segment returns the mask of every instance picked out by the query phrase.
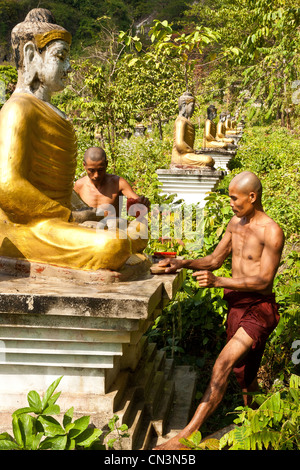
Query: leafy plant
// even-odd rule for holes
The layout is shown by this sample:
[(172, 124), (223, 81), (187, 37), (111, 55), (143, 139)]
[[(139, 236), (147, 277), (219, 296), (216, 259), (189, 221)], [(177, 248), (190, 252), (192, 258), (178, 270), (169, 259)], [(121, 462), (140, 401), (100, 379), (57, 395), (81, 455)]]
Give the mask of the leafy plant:
[(227, 448), (231, 450), (295, 450), (299, 449), (300, 443), (300, 413), (299, 409), (300, 389), (300, 377), (293, 374), (290, 378), (289, 387), (284, 387), (274, 391), (266, 396), (262, 395), (255, 395), (254, 398), (259, 407), (255, 410), (247, 407), (243, 408), (237, 408), (239, 415), (235, 421), (236, 427), (228, 433), (223, 436), (220, 441), (220, 449)]
[[(13, 437), (6, 432), (0, 434), (0, 450), (63, 450), (84, 449), (105, 450), (105, 446), (99, 439), (104, 431), (90, 426), (90, 416), (84, 416), (73, 421), (74, 407), (70, 408), (63, 416), (62, 424), (52, 416), (60, 414), (60, 407), (55, 403), (60, 396), (60, 392), (54, 393), (62, 378), (61, 376), (51, 384), (42, 399), (36, 391), (30, 391), (27, 396), (29, 406), (16, 410), (12, 416)], [(119, 417), (115, 416), (109, 422), (109, 431), (102, 437), (104, 438), (116, 428), (118, 432), (118, 440), (125, 436), (119, 432), (128, 429), (124, 423), (119, 429), (116, 425)], [(116, 438), (107, 442), (108, 448), (112, 448)]]
[(192, 435), (185, 439), (180, 439), (180, 443), (191, 450), (219, 450), (219, 443), (218, 439), (211, 438), (209, 439), (202, 440), (202, 435), (200, 431), (195, 431)]

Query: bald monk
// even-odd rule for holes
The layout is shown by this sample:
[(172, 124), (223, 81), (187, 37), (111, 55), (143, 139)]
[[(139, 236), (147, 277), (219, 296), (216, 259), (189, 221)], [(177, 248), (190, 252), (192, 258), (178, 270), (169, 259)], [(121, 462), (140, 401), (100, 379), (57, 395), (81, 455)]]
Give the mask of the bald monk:
[[(116, 175), (107, 173), (107, 167), (108, 163), (105, 151), (100, 147), (91, 147), (85, 152), (83, 165), (86, 171), (87, 175), (77, 180), (74, 186), (74, 190), (89, 207), (96, 208), (102, 207), (107, 208), (108, 206), (108, 211), (104, 211), (106, 215), (110, 215), (118, 218), (120, 210), (120, 198), (123, 196), (127, 197), (127, 211), (134, 204), (138, 204), (138, 210), (137, 214), (141, 216), (146, 214), (150, 206), (149, 199), (143, 196), (139, 197), (133, 190), (128, 182), (123, 178)], [(141, 215), (141, 209), (144, 212)]]
[[(223, 238), (212, 254), (197, 260), (189, 260), (167, 259), (160, 262), (160, 266), (169, 266), (165, 271), (173, 272), (182, 267), (195, 270), (194, 274), (201, 288), (213, 287), (224, 288), (224, 299), (228, 301), (227, 332), (227, 342), (214, 365), (210, 382), (192, 419), (178, 435), (155, 449), (161, 450), (182, 449), (179, 440), (189, 436), (200, 428), (208, 417), (214, 412), (224, 396), (229, 380), (229, 375), (233, 370), (243, 393), (244, 405), (251, 405), (251, 399), (247, 394), (258, 390), (257, 375), (267, 338), (277, 325), (279, 320), (278, 309), (272, 289), (274, 278), (278, 268), (284, 243), (283, 230), (264, 212), (261, 201), (262, 187), (259, 179), (252, 172), (242, 172), (234, 177), (229, 186), (230, 205), (235, 214), (229, 223)], [(232, 278), (216, 277), (212, 272), (220, 267), (229, 254), (232, 254)]]

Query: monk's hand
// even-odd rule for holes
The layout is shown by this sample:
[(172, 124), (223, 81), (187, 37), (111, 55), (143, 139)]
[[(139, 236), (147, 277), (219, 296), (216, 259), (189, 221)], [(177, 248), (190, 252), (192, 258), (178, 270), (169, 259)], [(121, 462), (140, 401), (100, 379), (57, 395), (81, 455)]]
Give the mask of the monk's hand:
[(166, 267), (165, 272), (168, 273), (174, 273), (179, 269), (183, 266), (182, 265), (181, 260), (179, 260), (175, 258), (166, 258), (160, 261), (159, 260), (158, 266), (162, 267)]
[(192, 276), (197, 278), (196, 279), (200, 287), (217, 287), (217, 280), (218, 278), (210, 271), (202, 270), (200, 271), (194, 272)]
[(96, 221), (100, 218), (96, 215), (97, 208), (87, 208), (87, 209), (72, 211), (72, 221), (76, 223), (82, 223), (88, 221)]

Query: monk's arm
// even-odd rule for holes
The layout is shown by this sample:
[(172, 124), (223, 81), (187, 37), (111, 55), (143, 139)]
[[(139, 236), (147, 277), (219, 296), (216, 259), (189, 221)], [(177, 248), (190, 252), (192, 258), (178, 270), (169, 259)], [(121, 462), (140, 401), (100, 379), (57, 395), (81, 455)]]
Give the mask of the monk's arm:
[(232, 243), (232, 237), (231, 226), (232, 222), (229, 222), (228, 226), (224, 235), (222, 239), (217, 246), (212, 254), (199, 259), (193, 260), (189, 259), (181, 260), (174, 258), (168, 258), (159, 262), (159, 266), (171, 266), (166, 268), (166, 272), (174, 272), (178, 269), (183, 268), (195, 270), (203, 270), (212, 271), (217, 269), (222, 266), (223, 262), (228, 256), (231, 252)]
[(270, 290), (279, 265), (284, 242), (284, 236), (282, 231), (278, 225), (272, 224), (267, 226), (265, 232), (265, 243), (260, 262), (260, 269), (257, 275), (251, 275), (235, 278), (218, 277), (213, 275), (212, 273), (204, 272), (194, 273), (196, 276), (200, 287), (218, 287), (231, 289), (241, 291), (263, 291)]
[[(120, 177), (119, 180), (119, 189), (122, 194), (128, 199), (127, 210), (129, 210), (129, 208), (132, 204), (133, 203), (142, 205), (146, 207), (146, 213), (150, 208), (150, 202), (148, 198), (144, 196), (139, 196), (135, 193), (130, 185), (124, 178)], [(130, 214), (133, 215), (135, 214)]]
[(120, 177), (119, 180), (119, 190), (126, 198), (130, 198), (137, 199), (139, 196), (135, 193), (130, 185), (124, 178)]
[(7, 112), (4, 108), (1, 113), (0, 136), (0, 199), (1, 209), (9, 215), (10, 214), (21, 223), (26, 223), (34, 219), (57, 218), (61, 218), (67, 221), (71, 215), (71, 211), (57, 202), (51, 199), (41, 192), (29, 182), (28, 176), (30, 171), (32, 153), (31, 130), (32, 123), (29, 116), (26, 115), (26, 110), (14, 105), (7, 108)]

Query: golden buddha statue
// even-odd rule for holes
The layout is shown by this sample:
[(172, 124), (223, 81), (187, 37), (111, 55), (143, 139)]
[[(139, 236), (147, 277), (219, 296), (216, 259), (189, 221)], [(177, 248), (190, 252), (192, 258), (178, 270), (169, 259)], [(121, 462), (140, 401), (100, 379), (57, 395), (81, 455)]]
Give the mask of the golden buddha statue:
[(205, 124), (203, 142), (203, 148), (224, 149), (228, 149), (232, 147), (230, 143), (221, 139), (217, 139), (217, 127), (214, 120), (217, 115), (216, 109), (214, 105), (210, 105), (207, 109), (207, 118)]
[(234, 144), (234, 139), (230, 138), (226, 138), (226, 129), (225, 124), (226, 114), (224, 113), (220, 113), (220, 117), (219, 121), (217, 125), (216, 135), (216, 139), (219, 141), (226, 142), (230, 144)]
[(193, 147), (195, 139), (195, 128), (190, 119), (194, 111), (195, 99), (191, 93), (186, 92), (178, 99), (179, 109), (179, 114), (175, 122), (174, 131), (174, 139), (173, 144), (171, 166), (180, 167), (191, 167), (195, 168), (200, 167), (213, 167), (214, 161), (211, 156), (202, 153), (194, 149)]
[(56, 23), (50, 11), (38, 8), (30, 11), (23, 22), (14, 27), (12, 34), (12, 42), (18, 73), (18, 81), (16, 89), (9, 100), (5, 103), (0, 114), (0, 256), (38, 262), (82, 270), (119, 269), (133, 253), (141, 252), (147, 244), (147, 227), (137, 221), (136, 234), (130, 225), (127, 230), (102, 230), (78, 225), (86, 220), (97, 220), (96, 209), (76, 210), (72, 207), (73, 187), (76, 166), (77, 146), (75, 133), (71, 123), (64, 114), (50, 103), (51, 95), (65, 87), (67, 75), (70, 71), (69, 54), (72, 35)]
[(237, 119), (235, 118), (232, 120), (229, 112), (227, 112), (226, 115), (225, 124), (226, 134), (229, 135), (236, 135), (237, 133), (237, 128), (236, 130), (237, 123)]

